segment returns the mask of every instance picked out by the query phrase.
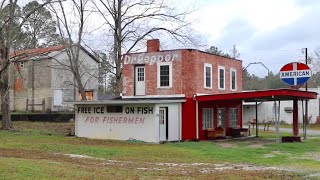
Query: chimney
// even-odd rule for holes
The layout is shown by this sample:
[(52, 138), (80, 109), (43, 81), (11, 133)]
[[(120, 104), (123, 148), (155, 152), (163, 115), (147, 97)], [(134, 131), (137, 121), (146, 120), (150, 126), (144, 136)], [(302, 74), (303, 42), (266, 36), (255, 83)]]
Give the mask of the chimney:
[(147, 43), (147, 52), (158, 52), (160, 49), (160, 43), (159, 39), (151, 39), (153, 40), (148, 40)]

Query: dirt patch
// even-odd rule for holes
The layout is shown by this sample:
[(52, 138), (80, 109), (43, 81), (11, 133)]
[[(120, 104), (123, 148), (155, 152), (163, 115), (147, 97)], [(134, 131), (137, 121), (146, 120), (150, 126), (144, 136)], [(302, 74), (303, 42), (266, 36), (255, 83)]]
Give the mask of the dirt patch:
[(320, 161), (320, 153), (318, 152), (311, 152), (307, 153), (299, 157), (295, 157), (295, 159), (309, 159), (313, 160)]
[(115, 169), (128, 172), (134, 172), (138, 174), (142, 172), (161, 175), (159, 177), (175, 177), (179, 178), (184, 177), (190, 179), (206, 179), (215, 176), (215, 179), (224, 179), (231, 176), (237, 179), (291, 179), (298, 176), (295, 173), (286, 171), (276, 167), (256, 166), (248, 164), (239, 164), (223, 163), (219, 164), (209, 163), (171, 163), (163, 162), (155, 163), (147, 162), (125, 161), (113, 160), (93, 157), (85, 155), (75, 154), (67, 154), (43, 152), (27, 150), (5, 149), (0, 149), (0, 158), (7, 157), (29, 159), (46, 160), (57, 164), (66, 162), (72, 166), (78, 166), (85, 169), (94, 169), (98, 174), (100, 168)]
[[(109, 164), (123, 166), (123, 164), (125, 164), (135, 166), (143, 166), (141, 167), (137, 167), (137, 169), (146, 170), (168, 170), (174, 168), (181, 168), (185, 170), (189, 168), (198, 168), (198, 171), (202, 173), (207, 173), (219, 171), (232, 170), (256, 171), (273, 170), (284, 170), (276, 167), (258, 166), (257, 166), (246, 164), (239, 164), (223, 163), (219, 164), (207, 163), (168, 163), (164, 162), (158, 163), (142, 162), (124, 161), (110, 160), (101, 158), (97, 158), (84, 155), (70, 154), (63, 154), (66, 156), (77, 159), (93, 159), (97, 160), (106, 161), (105, 165), (111, 165)], [(151, 168), (146, 168), (145, 166), (149, 167)]]
[(290, 156), (290, 154), (288, 153), (284, 153), (280, 151), (272, 151), (271, 153), (267, 154), (264, 155), (265, 158), (272, 158), (276, 156), (277, 155), (286, 155)]
[(267, 143), (254, 143), (256, 144), (252, 144), (247, 147), (254, 148), (266, 148), (263, 146)]
[(221, 147), (227, 148), (231, 148), (238, 147), (238, 145), (233, 143), (229, 143), (225, 142), (227, 143), (217, 143), (217, 145), (219, 145)]

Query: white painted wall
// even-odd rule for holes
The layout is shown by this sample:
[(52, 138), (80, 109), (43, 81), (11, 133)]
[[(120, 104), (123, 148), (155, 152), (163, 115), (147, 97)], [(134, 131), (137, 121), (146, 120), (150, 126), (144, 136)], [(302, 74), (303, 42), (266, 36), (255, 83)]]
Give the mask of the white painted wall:
[[(75, 130), (76, 136), (81, 137), (93, 138), (98, 139), (104, 139), (123, 140), (134, 139), (149, 142), (158, 142), (158, 137), (154, 127), (157, 121), (156, 120), (155, 106), (151, 104), (144, 104), (139, 105), (129, 105), (123, 106), (123, 113), (107, 113), (107, 105), (76, 105), (76, 124)], [(92, 112), (90, 113), (78, 113), (78, 107), (104, 107), (104, 113), (100, 114)], [(142, 114), (137, 112), (137, 107), (146, 107), (153, 108), (153, 113), (147, 114)], [(124, 112), (126, 107), (134, 107), (134, 114)], [(134, 118), (134, 123), (128, 123), (128, 118)], [(113, 119), (118, 118), (116, 123)], [(93, 116), (94, 120), (89, 121)], [(140, 122), (142, 118), (143, 123)], [(126, 122), (124, 121), (126, 117)]]
[[(168, 141), (178, 141), (180, 138), (180, 133), (181, 115), (180, 113), (181, 109), (181, 103), (172, 103), (168, 104), (156, 104), (156, 111), (158, 115), (159, 113), (159, 108), (162, 107), (168, 107)], [(157, 121), (156, 130), (158, 133), (159, 135), (159, 116), (157, 116)], [(159, 136), (158, 134), (157, 139), (159, 142)]]
[[(270, 120), (273, 121), (275, 120), (274, 109), (274, 102), (263, 102), (258, 105), (258, 121), (261, 122)], [(311, 91), (319, 93), (318, 94), (318, 98), (316, 99), (309, 100), (308, 105), (308, 114), (310, 118), (311, 116), (310, 123), (315, 123), (316, 121), (317, 116), (319, 116), (319, 100), (320, 88), (310, 88), (307, 90)], [(284, 108), (287, 107), (293, 107), (293, 101), (281, 101), (280, 104), (280, 121), (283, 121), (289, 124), (293, 124), (293, 113), (291, 113), (285, 112)], [(247, 124), (248, 121), (255, 118), (255, 105), (244, 105), (243, 108), (243, 124)], [(303, 123), (303, 119), (302, 102), (298, 100), (298, 109), (299, 107), (298, 115), (298, 119), (299, 123)], [(305, 109), (305, 104), (303, 106)], [(278, 107), (278, 103), (277, 101), (277, 105)]]
[[(123, 105), (123, 113), (107, 113), (107, 105), (76, 105), (75, 112), (75, 132), (76, 136), (89, 138), (100, 139), (126, 140), (133, 139), (139, 140), (147, 142), (152, 142), (159, 143), (159, 107), (168, 107), (168, 141), (178, 141), (180, 137), (181, 112), (181, 103), (169, 103), (167, 104), (131, 104)], [(138, 107), (146, 107), (153, 108), (152, 113), (142, 114), (138, 112)], [(129, 118), (138, 118), (137, 123), (124, 123), (124, 118), (128, 119)], [(104, 107), (104, 113), (94, 113), (93, 110), (94, 107)], [(81, 107), (91, 107), (91, 113), (81, 112)], [(130, 108), (134, 108), (134, 113), (126, 112), (126, 107)], [(116, 123), (114, 122), (114, 118), (118, 118)], [(143, 123), (139, 123), (141, 118), (143, 119)], [(111, 122), (111, 117), (113, 118), (112, 123)], [(80, 113), (78, 111), (80, 107)], [(121, 121), (119, 121), (121, 117)]]

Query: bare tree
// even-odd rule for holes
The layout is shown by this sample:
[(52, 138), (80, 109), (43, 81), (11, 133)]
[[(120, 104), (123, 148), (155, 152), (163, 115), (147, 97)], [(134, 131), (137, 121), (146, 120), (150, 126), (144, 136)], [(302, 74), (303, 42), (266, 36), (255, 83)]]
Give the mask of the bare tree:
[(231, 57), (235, 59), (240, 58), (240, 54), (237, 48), (236, 49), (236, 45), (233, 45), (233, 47), (230, 51), (231, 53)]
[[(12, 128), (10, 108), (9, 82), (9, 67), (10, 63), (9, 58), (9, 50), (11, 46), (12, 42), (13, 35), (11, 31), (13, 24), (15, 12), (16, 4), (17, 6), (16, 1), (11, 0), (8, 2), (3, 1), (1, 4), (0, 9), (0, 14), (3, 19), (1, 19), (0, 30), (0, 54), (1, 52), (0, 61), (0, 92), (1, 100), (2, 122), (2, 129), (8, 130)], [(7, 15), (5, 18), (4, 10), (6, 6), (7, 6), (9, 10)]]
[(70, 71), (74, 77), (76, 84), (74, 84), (78, 89), (81, 95), (82, 100), (86, 100), (85, 89), (85, 82), (83, 82), (83, 76), (84, 76), (91, 72), (88, 70), (84, 70), (83, 67), (85, 67), (83, 60), (80, 56), (80, 52), (82, 48), (81, 43), (83, 43), (83, 38), (85, 31), (85, 25), (86, 21), (89, 17), (93, 10), (89, 10), (89, 5), (88, 7), (89, 0), (73, 0), (68, 2), (59, 2), (57, 6), (51, 6), (51, 10), (54, 12), (56, 19), (60, 36), (61, 41), (64, 46), (68, 56), (68, 58), (66, 62), (56, 60), (57, 66), (53, 68), (58, 68)]
[(10, 106), (10, 81), (9, 83), (10, 76), (9, 69), (10, 65), (10, 61), (9, 52), (11, 48), (14, 41), (20, 37), (21, 33), (17, 32), (16, 29), (20, 29), (25, 23), (27, 18), (31, 16), (37, 9), (42, 7), (54, 1), (49, 0), (35, 8), (28, 13), (23, 16), (17, 13), (17, 0), (3, 0), (0, 3), (0, 91), (1, 103), (2, 121), (2, 125), (1, 129), (8, 130), (12, 129)]
[(307, 59), (312, 61), (311, 65), (312, 63), (312, 70), (315, 72), (320, 72), (320, 48), (316, 48), (318, 49), (314, 50), (314, 55), (310, 57), (307, 57), (309, 58)]
[(94, 3), (99, 12), (100, 13), (113, 36), (113, 54), (115, 74), (116, 79), (115, 84), (115, 94), (119, 96), (122, 91), (122, 65), (123, 61), (122, 54), (127, 54), (136, 48), (148, 38), (152, 38), (155, 36), (163, 36), (164, 34), (169, 35), (170, 38), (183, 44), (198, 44), (193, 36), (191, 29), (189, 29), (190, 22), (185, 20), (186, 15), (190, 14), (192, 12), (186, 12), (178, 13), (175, 9), (168, 6), (168, 2), (164, 0), (98, 0), (98, 2)]

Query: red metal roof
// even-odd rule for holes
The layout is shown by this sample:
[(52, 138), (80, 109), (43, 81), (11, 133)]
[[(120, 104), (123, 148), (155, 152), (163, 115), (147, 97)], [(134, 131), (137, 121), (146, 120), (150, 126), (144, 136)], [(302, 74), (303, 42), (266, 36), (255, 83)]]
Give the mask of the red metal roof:
[(236, 93), (219, 94), (209, 95), (197, 96), (196, 99), (198, 101), (216, 101), (237, 100), (243, 100), (247, 102), (271, 101), (278, 101), (287, 100), (300, 99), (298, 100), (305, 99), (316, 99), (317, 97), (317, 93), (315, 92), (297, 90), (289, 89), (273, 89), (275, 90), (270, 90), (252, 91)]
[[(53, 46), (42, 48), (31, 49), (25, 50), (20, 50), (8, 53), (11, 60), (20, 61), (25, 61), (29, 60), (29, 58), (35, 57), (41, 59), (43, 59), (48, 58), (48, 54), (55, 51), (60, 51), (66, 49), (66, 46), (62, 45), (57, 45), (59, 46)], [(100, 63), (100, 62), (94, 55), (84, 48), (85, 47), (80, 46), (81, 49), (85, 52), (93, 59), (98, 63)]]
[(54, 46), (42, 48), (31, 49), (25, 50), (20, 50), (12, 52), (9, 55), (10, 58), (15, 58), (15, 60), (23, 60), (31, 57), (44, 55), (50, 53), (50, 52), (59, 51), (65, 49), (65, 46), (61, 45), (57, 46)]

